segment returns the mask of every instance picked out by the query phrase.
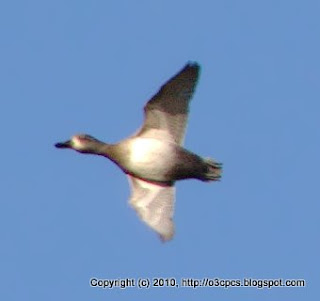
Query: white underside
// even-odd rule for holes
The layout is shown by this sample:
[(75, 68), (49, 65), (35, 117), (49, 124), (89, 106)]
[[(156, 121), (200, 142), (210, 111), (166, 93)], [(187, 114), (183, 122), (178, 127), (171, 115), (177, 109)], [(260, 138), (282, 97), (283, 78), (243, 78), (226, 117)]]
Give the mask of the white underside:
[(173, 154), (172, 153), (174, 147), (172, 144), (157, 139), (149, 138), (137, 138), (132, 140), (130, 158), (130, 162), (137, 164), (144, 164), (160, 162), (165, 162), (166, 160), (165, 156), (169, 156)]
[(130, 162), (128, 167), (130, 172), (143, 178), (153, 180), (162, 181), (167, 180), (166, 175), (171, 171), (174, 166), (175, 158), (176, 154), (175, 149), (176, 145), (160, 140), (152, 138), (137, 138), (131, 140), (129, 150), (130, 148), (130, 155), (129, 153)]

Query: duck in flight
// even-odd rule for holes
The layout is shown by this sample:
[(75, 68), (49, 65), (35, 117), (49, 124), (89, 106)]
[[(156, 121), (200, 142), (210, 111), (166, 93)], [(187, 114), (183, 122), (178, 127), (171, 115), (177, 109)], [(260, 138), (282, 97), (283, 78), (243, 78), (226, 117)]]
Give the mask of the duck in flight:
[(174, 235), (174, 225), (173, 221), (175, 190), (174, 184), (177, 180), (190, 179), (197, 179), (203, 181), (217, 181), (221, 178), (222, 164), (211, 159), (201, 157), (185, 149), (183, 144), (189, 109), (189, 103), (194, 93), (199, 75), (200, 68), (197, 63), (189, 63), (166, 83), (159, 90), (144, 107), (144, 123), (137, 133), (115, 144), (107, 144), (87, 134), (74, 135), (69, 141), (56, 143), (55, 148), (69, 148), (85, 154), (93, 154), (103, 156), (109, 159), (119, 166), (128, 177), (131, 187), (130, 203), (137, 213), (140, 219), (160, 235), (161, 240), (166, 241), (171, 240)]

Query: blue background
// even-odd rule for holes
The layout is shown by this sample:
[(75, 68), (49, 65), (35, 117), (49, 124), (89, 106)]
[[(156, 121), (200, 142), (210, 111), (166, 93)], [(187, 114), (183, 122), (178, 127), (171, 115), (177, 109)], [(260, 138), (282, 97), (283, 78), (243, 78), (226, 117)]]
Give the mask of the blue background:
[[(1, 300), (277, 300), (315, 300), (319, 292), (319, 199), (320, 139), (319, 126), (320, 26), (318, 1), (186, 1), (61, 1), (33, 1), (2, 1), (0, 5), (0, 93), (1, 165), (0, 174), (1, 198), (0, 202), (1, 268), (0, 274)], [(192, 104), (185, 147), (203, 156), (211, 156), (224, 163), (223, 181), (207, 184), (197, 181), (177, 182), (176, 233), (173, 241), (163, 244), (154, 233), (142, 224), (128, 204), (129, 188), (125, 175), (114, 165), (101, 157), (87, 156), (55, 149), (54, 144), (80, 132), (88, 133), (104, 141), (115, 142), (135, 132), (143, 120), (142, 107), (161, 85), (191, 60), (199, 62), (202, 67), (201, 77)], [(107, 279), (150, 277), (200, 278), (243, 279), (305, 279), (307, 286), (303, 288), (197, 288), (103, 289), (89, 287), (90, 277)]]

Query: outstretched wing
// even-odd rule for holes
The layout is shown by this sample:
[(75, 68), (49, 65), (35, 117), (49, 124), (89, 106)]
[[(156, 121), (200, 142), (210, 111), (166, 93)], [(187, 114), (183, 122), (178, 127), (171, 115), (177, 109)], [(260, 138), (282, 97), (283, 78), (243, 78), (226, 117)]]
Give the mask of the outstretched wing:
[(143, 126), (137, 135), (152, 137), (168, 140), (176, 143), (182, 146), (183, 142), (189, 109), (189, 103), (195, 90), (195, 89), (199, 75), (200, 66), (195, 63), (188, 63), (182, 70), (161, 87), (157, 94), (144, 106), (145, 118)]
[(128, 175), (132, 190), (132, 193), (130, 199), (130, 204), (136, 211), (141, 220), (145, 222), (150, 227), (159, 234), (161, 239), (165, 241), (172, 239), (174, 232), (174, 224), (172, 219), (174, 211), (174, 199), (175, 189), (173, 185), (166, 185), (151, 183), (137, 178), (130, 175)]

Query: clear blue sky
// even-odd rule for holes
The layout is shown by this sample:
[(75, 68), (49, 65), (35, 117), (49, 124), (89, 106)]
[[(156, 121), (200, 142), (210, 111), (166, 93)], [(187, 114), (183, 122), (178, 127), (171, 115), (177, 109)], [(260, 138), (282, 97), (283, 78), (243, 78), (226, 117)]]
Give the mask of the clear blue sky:
[[(0, 185), (1, 189), (0, 230), (1, 243), (0, 300), (8, 300), (288, 300), (315, 300), (319, 292), (319, 206), (320, 134), (319, 130), (320, 26), (319, 1), (168, 1), (39, 1), (2, 1), (0, 5), (0, 96), (1, 154)], [(196, 181), (185, 181), (177, 184), (176, 235), (173, 241), (163, 245), (156, 235), (140, 222), (128, 204), (129, 190), (126, 176), (107, 159), (54, 149), (53, 144), (82, 131), (105, 141), (114, 142), (133, 133), (142, 123), (142, 107), (164, 82), (177, 72), (189, 60), (198, 62), (202, 67), (201, 78), (192, 104), (185, 147), (201, 155), (214, 157), (225, 164), (222, 182), (208, 184)], [(199, 278), (244, 279), (306, 279), (306, 288), (197, 288), (103, 289), (89, 287), (90, 277), (105, 279), (152, 277)]]

